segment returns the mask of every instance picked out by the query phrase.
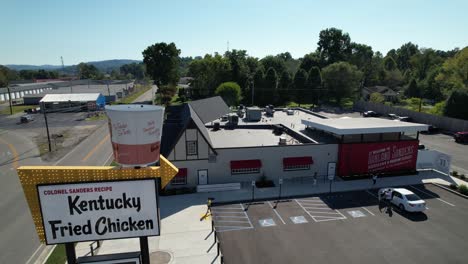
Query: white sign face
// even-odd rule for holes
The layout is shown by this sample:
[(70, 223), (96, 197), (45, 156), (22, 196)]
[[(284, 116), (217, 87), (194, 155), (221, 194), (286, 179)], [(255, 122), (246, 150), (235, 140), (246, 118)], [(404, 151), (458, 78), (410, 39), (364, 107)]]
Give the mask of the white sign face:
[(252, 181), (251, 184), (254, 188), (256, 186), (255, 181)]
[(283, 179), (281, 178), (280, 177), (279, 182), (280, 185), (283, 184)]
[(336, 163), (330, 163), (332, 162), (328, 163), (328, 178), (329, 180), (333, 180), (335, 176), (336, 167)]
[(53, 244), (73, 242), (147, 236), (159, 236), (159, 219), (155, 179), (144, 179), (142, 180), (110, 181), (106, 182), (78, 183), (51, 185), (43, 185), (37, 186), (38, 190), (45, 234), (47, 244)]

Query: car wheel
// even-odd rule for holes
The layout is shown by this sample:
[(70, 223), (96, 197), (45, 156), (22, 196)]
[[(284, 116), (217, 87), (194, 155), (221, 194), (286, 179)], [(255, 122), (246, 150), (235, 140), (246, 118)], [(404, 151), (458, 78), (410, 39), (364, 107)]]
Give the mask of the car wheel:
[(399, 208), (401, 211), (405, 211), (404, 205), (403, 204), (399, 204)]

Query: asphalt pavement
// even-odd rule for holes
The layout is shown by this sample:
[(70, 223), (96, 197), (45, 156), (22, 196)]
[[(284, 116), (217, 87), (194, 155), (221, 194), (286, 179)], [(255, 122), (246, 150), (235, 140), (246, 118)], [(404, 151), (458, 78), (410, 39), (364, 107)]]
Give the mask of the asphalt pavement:
[[(0, 125), (0, 177), (3, 181), (0, 185), (0, 192), (3, 196), (0, 200), (0, 209), (3, 213), (0, 219), (0, 263), (34, 263), (46, 248), (39, 242), (28, 206), (26, 202), (20, 182), (15, 169), (23, 165), (54, 165), (63, 166), (67, 165), (80, 166), (88, 165), (92, 166), (109, 165), (112, 160), (112, 151), (108, 128), (107, 124), (102, 125), (93, 133), (60, 159), (52, 164), (45, 163), (41, 159), (36, 145), (26, 131), (18, 129), (16, 116), (11, 118), (2, 117)], [(73, 120), (62, 120), (58, 114), (51, 126), (73, 126)], [(156, 87), (137, 98), (135, 102), (151, 100)], [(36, 120), (38, 128), (41, 121)], [(81, 115), (77, 114), (77, 118)]]

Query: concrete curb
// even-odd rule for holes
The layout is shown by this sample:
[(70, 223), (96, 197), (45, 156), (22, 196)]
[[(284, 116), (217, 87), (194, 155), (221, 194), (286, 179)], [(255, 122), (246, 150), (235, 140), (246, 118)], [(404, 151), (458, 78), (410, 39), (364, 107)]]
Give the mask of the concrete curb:
[(462, 194), (458, 192), (446, 187), (442, 185), (437, 183), (431, 182), (431, 184), (445, 190), (450, 192), (463, 198), (468, 199), (468, 196)]

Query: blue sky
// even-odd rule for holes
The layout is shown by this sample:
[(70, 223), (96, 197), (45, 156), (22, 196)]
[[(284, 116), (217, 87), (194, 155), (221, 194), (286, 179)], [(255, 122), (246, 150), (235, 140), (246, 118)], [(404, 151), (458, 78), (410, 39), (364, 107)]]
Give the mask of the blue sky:
[(28, 0), (0, 0), (2, 29), (0, 35), (0, 64), (59, 64), (62, 55), (66, 65), (89, 61), (113, 59), (142, 59), (141, 53), (147, 46), (157, 42), (175, 42), (183, 56), (194, 56), (217, 52), (224, 53), (228, 40), (232, 49), (246, 49), (250, 55), (258, 57), (288, 51), (296, 58), (315, 50), (320, 30), (330, 27), (337, 27), (350, 34), (352, 41), (369, 45), (385, 54), (389, 50), (410, 41), (420, 46), (446, 50), (468, 45), (468, 1), (460, 0), (445, 1), (429, 0), (400, 0), (384, 1), (376, 0), (344, 1), (330, 0), (324, 1), (302, 0), (277, 1), (257, 0), (165, 0)]

